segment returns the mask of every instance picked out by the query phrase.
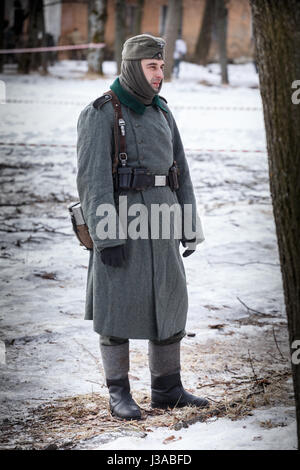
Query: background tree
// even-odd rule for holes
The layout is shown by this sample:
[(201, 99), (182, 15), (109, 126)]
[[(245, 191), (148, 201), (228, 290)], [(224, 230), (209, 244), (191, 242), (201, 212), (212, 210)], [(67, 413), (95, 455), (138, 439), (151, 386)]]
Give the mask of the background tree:
[(144, 0), (138, 0), (137, 2), (135, 14), (134, 25), (133, 36), (141, 34), (141, 28), (144, 10)]
[[(37, 10), (38, 33), (38, 39), (40, 39), (40, 43), (42, 47), (46, 47), (47, 45), (46, 31), (45, 24), (44, 8), (44, 4), (43, 0), (41, 0), (38, 3), (39, 6)], [(40, 56), (43, 75), (48, 73), (47, 64), (48, 66), (48, 58), (49, 56), (47, 52), (43, 52)]]
[[(98, 43), (105, 43), (105, 29), (107, 18), (107, 0), (89, 0), (88, 9), (88, 30), (89, 42)], [(94, 72), (103, 75), (104, 48), (99, 49), (93, 49), (89, 50), (87, 57), (88, 69), (89, 72)]]
[(227, 61), (227, 49), (226, 45), (227, 39), (227, 21), (228, 13), (227, 4), (226, 0), (215, 0), (215, 12), (217, 36), (218, 47), (219, 57), (219, 61), (221, 69), (221, 80), (222, 84), (229, 84), (228, 78)]
[(122, 53), (122, 49), (124, 42), (126, 38), (126, 0), (115, 0), (115, 59), (117, 63), (117, 73), (120, 74), (121, 69)]
[(176, 39), (179, 37), (181, 20), (182, 12), (182, 0), (168, 0), (168, 9), (166, 23), (166, 32), (165, 37), (166, 41), (166, 45), (165, 52), (166, 50), (165, 73), (165, 79), (171, 79), (173, 66), (173, 57)]
[(200, 28), (198, 37), (195, 48), (193, 60), (197, 63), (203, 65), (207, 65), (209, 51), (211, 43), (212, 35), (212, 29), (215, 18), (215, 0), (206, 0), (205, 5), (202, 22)]
[[(27, 48), (46, 46), (46, 37), (44, 15), (43, 0), (28, 0), (28, 12), (26, 16), (29, 16), (27, 36), (23, 35), (21, 44), (16, 44)], [(47, 74), (47, 53), (34, 52), (36, 53), (24, 54), (19, 54), (18, 69), (21, 73), (28, 73), (32, 70), (37, 70), (41, 65), (44, 74)]]
[[(262, 98), (267, 141), (270, 183), (282, 275), (291, 351), (294, 352), (293, 346), (294, 340), (300, 340), (300, 154), (299, 150), (300, 134), (300, 104), (293, 104), (291, 97), (293, 91), (292, 82), (300, 78), (300, 2), (296, 0), (250, 0), (254, 23), (256, 56), (258, 65), (260, 88)], [(298, 446), (300, 450), (300, 364), (292, 364), (293, 379), (295, 396), (298, 434)]]
[[(0, 49), (3, 49), (4, 41), (4, 22), (5, 4), (5, 0), (2, 0), (0, 3)], [(3, 71), (4, 57), (6, 57), (1, 54), (0, 57), (0, 73)]]

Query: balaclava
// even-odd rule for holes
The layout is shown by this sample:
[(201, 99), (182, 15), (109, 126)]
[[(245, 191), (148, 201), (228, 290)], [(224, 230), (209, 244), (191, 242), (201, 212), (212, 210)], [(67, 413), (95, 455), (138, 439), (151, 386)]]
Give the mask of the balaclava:
[(128, 39), (124, 44), (122, 52), (122, 56), (121, 73), (119, 77), (120, 83), (123, 88), (144, 104), (147, 105), (151, 104), (155, 95), (159, 93), (162, 85), (162, 81), (158, 90), (159, 91), (155, 91), (148, 82), (142, 69), (141, 62), (142, 59), (155, 59), (164, 60), (164, 51), (165, 41), (161, 38), (155, 37), (148, 34), (143, 34)]

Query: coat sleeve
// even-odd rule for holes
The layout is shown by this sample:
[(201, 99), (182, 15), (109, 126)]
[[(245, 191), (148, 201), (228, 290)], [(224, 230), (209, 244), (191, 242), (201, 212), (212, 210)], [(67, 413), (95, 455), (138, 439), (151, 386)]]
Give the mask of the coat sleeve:
[(190, 233), (193, 233), (196, 239), (194, 243), (187, 244), (186, 247), (191, 249), (195, 248), (195, 245), (204, 241), (204, 236), (201, 221), (198, 214), (196, 200), (192, 183), (189, 169), (182, 142), (175, 120), (169, 110), (173, 137), (173, 156), (179, 168), (179, 189), (176, 191), (177, 197), (182, 209), (182, 217), (183, 223), (182, 232), (184, 240), (190, 240), (191, 238)]
[[(77, 129), (77, 187), (85, 221), (89, 229), (90, 234), (97, 252), (107, 247), (111, 247), (125, 244), (126, 240), (120, 236), (122, 229), (119, 224), (115, 205), (112, 172), (113, 130), (113, 115), (105, 106), (99, 110), (94, 108), (90, 103), (81, 113), (78, 120)], [(104, 204), (109, 205), (111, 209), (110, 214), (114, 214), (114, 220), (116, 224), (116, 231), (105, 238), (101, 234), (98, 224), (105, 214), (100, 215), (99, 206)]]

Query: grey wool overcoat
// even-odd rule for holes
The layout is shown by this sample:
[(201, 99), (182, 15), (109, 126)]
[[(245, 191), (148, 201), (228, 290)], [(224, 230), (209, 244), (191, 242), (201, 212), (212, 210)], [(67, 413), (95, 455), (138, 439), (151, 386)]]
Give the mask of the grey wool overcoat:
[[(133, 216), (129, 212), (133, 204), (143, 204), (148, 210), (149, 237), (124, 239), (118, 232), (116, 237), (104, 238), (98, 236), (97, 225), (103, 216), (99, 216), (98, 206), (102, 204), (110, 204), (118, 210), (119, 197), (114, 193), (112, 174), (112, 160), (114, 153), (114, 110), (110, 101), (104, 103), (96, 109), (91, 102), (80, 114), (77, 127), (78, 133), (77, 149), (78, 161), (77, 186), (85, 220), (94, 243), (94, 249), (90, 252), (87, 281), (85, 319), (93, 320), (94, 330), (101, 335), (125, 338), (164, 340), (177, 333), (185, 328), (188, 305), (185, 270), (179, 250), (180, 240), (174, 237), (164, 238), (161, 233), (158, 238), (151, 237), (150, 217), (152, 204), (172, 206), (175, 202), (183, 208), (184, 204), (189, 204), (192, 209), (193, 229), (196, 233), (196, 243), (201, 243), (204, 239), (200, 220), (197, 213), (195, 198), (187, 162), (178, 130), (171, 112), (163, 99), (157, 96), (151, 106), (144, 106), (124, 90), (117, 79), (111, 87), (118, 96), (122, 104), (122, 111), (126, 127), (126, 143), (129, 167), (145, 167), (155, 174), (166, 176), (175, 159), (180, 171), (179, 179), (180, 188), (173, 192), (169, 186), (152, 187), (142, 191), (130, 191), (121, 195), (127, 195), (128, 223), (138, 217), (138, 212)], [(100, 251), (105, 248), (126, 244), (128, 259), (122, 267), (112, 267), (102, 263)], [(164, 115), (162, 109), (167, 112), (167, 120)]]

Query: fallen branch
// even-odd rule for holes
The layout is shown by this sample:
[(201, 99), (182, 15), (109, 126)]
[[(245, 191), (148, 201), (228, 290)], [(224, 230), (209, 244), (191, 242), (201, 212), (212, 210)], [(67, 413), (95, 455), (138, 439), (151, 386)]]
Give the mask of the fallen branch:
[(253, 312), (260, 315), (268, 316), (268, 314), (261, 312), (260, 312), (249, 307), (238, 297), (237, 296), (238, 301), (249, 311)]
[(3, 223), (4, 227), (7, 227), (7, 229), (0, 228), (0, 232), (12, 233), (31, 232), (35, 233), (40, 232), (47, 232), (66, 236), (70, 236), (73, 234), (70, 234), (63, 232), (58, 231), (53, 228), (49, 227), (45, 225), (41, 224), (41, 226), (33, 229), (27, 228), (19, 228), (14, 225), (10, 225)]
[(255, 375), (253, 378), (249, 378), (245, 380), (233, 381), (220, 381), (197, 386), (197, 389), (208, 387), (213, 387), (219, 385), (229, 385), (234, 386), (232, 385), (238, 386), (249, 383), (254, 382), (257, 384), (265, 383), (268, 382), (276, 377), (285, 377), (286, 375), (290, 375), (290, 372), (284, 372), (281, 374), (277, 374), (260, 378), (257, 378), (257, 377), (254, 371), (253, 364), (252, 365), (252, 369)]
[(272, 329), (273, 331), (273, 335), (276, 346), (279, 353), (282, 359), (286, 360), (282, 354), (278, 345), (275, 333), (274, 325)]
[(252, 359), (250, 355), (250, 351), (248, 349), (248, 354), (250, 363), (252, 370), (255, 381), (257, 382), (258, 380), (257, 376), (255, 372)]
[(259, 264), (273, 266), (280, 266), (280, 264), (276, 263), (271, 263), (256, 261), (241, 263), (232, 262), (228, 261), (220, 261), (222, 262), (217, 262), (209, 263), (213, 265), (216, 264), (229, 264), (233, 265), (244, 266), (252, 264)]
[[(101, 374), (103, 373), (103, 371), (100, 365), (100, 362), (98, 358), (92, 353), (86, 347), (80, 343), (75, 339), (73, 340), (85, 351), (91, 356), (96, 363), (97, 366)], [(100, 382), (99, 385), (101, 385)]]
[(0, 207), (16, 207), (28, 205), (33, 204), (30, 202), (24, 202), (26, 201), (19, 203), (0, 203)]

